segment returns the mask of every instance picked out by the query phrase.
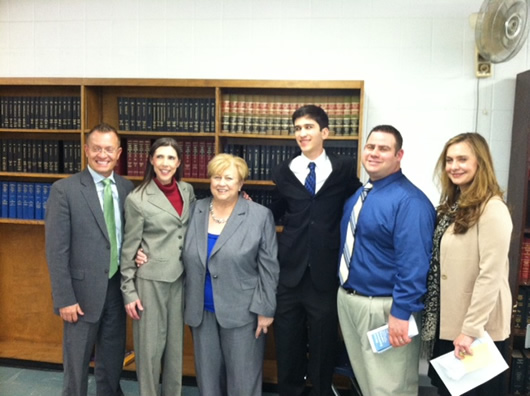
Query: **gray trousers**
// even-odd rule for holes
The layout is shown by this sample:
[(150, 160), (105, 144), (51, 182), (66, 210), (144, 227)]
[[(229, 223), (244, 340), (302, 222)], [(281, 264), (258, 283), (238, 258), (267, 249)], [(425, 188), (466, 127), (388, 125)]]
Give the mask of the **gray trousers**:
[(196, 371), (198, 387), (201, 395), (206, 396), (258, 396), (262, 394), (262, 381), (263, 363), (266, 339), (263, 334), (256, 340), (255, 333), (257, 325), (257, 320), (241, 327), (228, 329), (222, 327), (218, 324), (214, 313), (204, 311), (202, 323), (197, 327), (192, 327)]
[(180, 396), (182, 387), (183, 329), (183, 276), (173, 282), (161, 282), (137, 278), (135, 281), (138, 294), (144, 308), (140, 320), (133, 320), (133, 331), (136, 357), (135, 358), (138, 382), (141, 396), (155, 396), (159, 394), (159, 387), (161, 370), (163, 365), (162, 387), (161, 396)]
[(94, 323), (85, 322), (82, 318), (75, 323), (63, 322), (63, 361), (64, 369), (63, 396), (86, 396), (88, 389), (88, 380), (89, 366), (92, 350), (96, 347), (94, 375), (96, 383), (96, 396), (113, 396), (122, 395), (119, 383), (122, 370), (125, 351), (126, 329), (126, 315), (120, 288), (120, 276), (114, 276), (108, 283), (107, 293), (104, 307), (100, 319)]

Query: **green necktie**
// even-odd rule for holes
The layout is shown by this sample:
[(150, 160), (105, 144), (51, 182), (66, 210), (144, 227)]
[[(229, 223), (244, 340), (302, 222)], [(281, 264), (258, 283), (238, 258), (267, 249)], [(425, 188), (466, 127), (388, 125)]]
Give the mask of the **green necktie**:
[(101, 180), (104, 185), (104, 197), (103, 201), (104, 215), (105, 220), (109, 236), (111, 248), (111, 255), (109, 273), (109, 279), (117, 272), (118, 268), (118, 250), (116, 232), (116, 228), (114, 207), (114, 203), (111, 186), (112, 182), (109, 178)]

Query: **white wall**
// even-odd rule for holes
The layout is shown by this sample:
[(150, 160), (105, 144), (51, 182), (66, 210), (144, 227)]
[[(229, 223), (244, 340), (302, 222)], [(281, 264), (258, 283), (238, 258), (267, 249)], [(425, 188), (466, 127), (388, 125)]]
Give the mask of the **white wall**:
[[(433, 167), (445, 141), (458, 133), (475, 130), (477, 103), (477, 80), (474, 74), (474, 33), (468, 20), (470, 15), (480, 9), (481, 0), (68, 0), (0, 0), (0, 77), (114, 77), (286, 79), (319, 80), (348, 79), (365, 81), (365, 136), (372, 126), (383, 123), (393, 124), (402, 132), (405, 142), (404, 172), (437, 203), (438, 191), (433, 182)], [(494, 156), (497, 174), (502, 186), (507, 187), (515, 84), (516, 74), (530, 68), (527, 43), (513, 60), (494, 66), (494, 77), (479, 81), (478, 131), (488, 139)]]

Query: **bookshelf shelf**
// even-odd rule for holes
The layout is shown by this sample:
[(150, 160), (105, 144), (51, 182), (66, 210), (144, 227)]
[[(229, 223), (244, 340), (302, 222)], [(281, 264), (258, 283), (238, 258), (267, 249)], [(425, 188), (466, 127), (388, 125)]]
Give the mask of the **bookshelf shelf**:
[(61, 134), (59, 135), (68, 134), (78, 135), (82, 132), (80, 130), (52, 129), (31, 129), (23, 128), (25, 129), (19, 128), (1, 128), (0, 133), (5, 134)]
[(71, 176), (71, 174), (61, 174), (47, 173), (13, 172), (0, 172), (0, 177), (18, 178), (23, 179), (38, 179), (55, 180), (65, 178)]
[[(38, 185), (49, 184), (86, 167), (83, 148), (88, 130), (102, 122), (110, 123), (120, 131), (123, 151), (116, 171), (138, 184), (141, 180), (147, 150), (155, 139), (166, 136), (174, 137), (183, 147), (184, 180), (193, 184), (198, 193), (204, 193), (209, 184), (206, 174), (206, 164), (214, 154), (237, 148), (254, 171), (245, 184), (245, 189), (255, 202), (267, 204), (274, 186), (268, 170), (285, 158), (272, 151), (282, 147), (295, 151), (297, 146), (293, 135), (289, 135), (290, 117), (296, 107), (305, 104), (319, 104), (329, 113), (331, 133), (325, 147), (340, 154), (356, 156), (359, 170), (359, 144), (362, 140), (364, 93), (364, 81), (312, 81), (189, 79), (41, 78), (0, 78), (0, 153), (7, 158), (0, 162), (0, 182)], [(0, 316), (3, 320), (0, 330), (0, 358), (23, 359), (60, 364), (61, 322), (52, 312), (51, 291), (46, 263), (43, 219), (0, 218), (0, 289), (3, 293), (0, 302)], [(26, 144), (56, 141), (59, 149), (57, 171), (46, 173), (30, 168), (22, 170), (7, 166), (8, 141)], [(276, 382), (274, 340), (270, 336), (265, 358), (266, 376), (265, 381)], [(184, 373), (194, 376), (192, 338), (186, 337), (184, 352)], [(61, 103), (71, 99), (74, 112), (67, 111), (64, 119), (56, 118), (60, 111), (54, 103)], [(36, 105), (49, 106), (37, 119), (32, 119)], [(128, 350), (133, 348), (131, 325), (128, 329)], [(226, 106), (235, 103), (244, 103), (243, 108)], [(230, 133), (225, 128), (232, 125), (236, 128)], [(73, 151), (76, 160), (69, 158)], [(290, 151), (281, 154), (290, 156)]]
[(149, 131), (150, 132), (142, 131), (127, 131), (119, 130), (120, 136), (124, 137), (129, 136), (135, 136), (148, 137), (152, 136), (157, 138), (160, 137), (173, 137), (177, 139), (177, 140), (182, 137), (199, 138), (215, 138), (217, 134), (213, 133), (200, 133), (178, 132), (171, 132)]
[[(257, 134), (225, 133), (221, 133), (217, 135), (222, 138), (247, 139), (252, 139), (275, 140), (285, 140), (294, 141), (294, 134), (284, 135), (275, 135)], [(358, 141), (360, 137), (356, 136), (328, 136), (327, 141)]]
[(4, 218), (0, 218), (0, 223), (7, 224), (31, 225), (44, 225), (44, 221), (42, 220), (26, 220), (18, 219)]

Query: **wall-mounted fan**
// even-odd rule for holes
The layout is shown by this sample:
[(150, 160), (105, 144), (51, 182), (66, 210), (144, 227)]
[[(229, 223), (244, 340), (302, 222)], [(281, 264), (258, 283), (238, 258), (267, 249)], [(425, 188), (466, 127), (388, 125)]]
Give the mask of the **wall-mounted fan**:
[(522, 47), (528, 35), (529, 27), (530, 23), (529, 18), (529, 0), (484, 0), (480, 10), (477, 16), (475, 27), (475, 40), (477, 49), (480, 55), (485, 61), (493, 63), (499, 63), (504, 62), (514, 57)]

